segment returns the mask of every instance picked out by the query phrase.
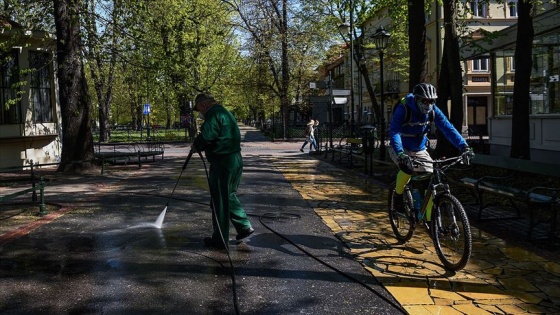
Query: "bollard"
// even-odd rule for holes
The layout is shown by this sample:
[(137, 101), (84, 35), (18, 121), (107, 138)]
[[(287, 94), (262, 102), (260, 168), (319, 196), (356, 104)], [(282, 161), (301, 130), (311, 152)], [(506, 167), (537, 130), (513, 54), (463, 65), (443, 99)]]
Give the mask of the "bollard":
[(558, 199), (558, 192), (557, 190), (553, 190), (552, 192), (550, 206), (552, 211), (551, 220), (550, 234), (549, 236), (551, 240), (552, 240), (556, 239), (557, 235), (557, 221), (558, 211), (556, 207), (557, 207)]
[(35, 178), (34, 167), (34, 163), (32, 159), (28, 162), (30, 163), (31, 172), (32, 190), (33, 188), (32, 195), (32, 202), (34, 205), (37, 201), (37, 196), (35, 188)]
[(41, 215), (42, 216), (48, 214), (48, 212), (46, 208), (44, 193), (45, 182), (44, 181), (42, 176), (40, 179), (39, 185), (40, 193), (40, 201), (39, 210), (40, 208), (39, 215)]

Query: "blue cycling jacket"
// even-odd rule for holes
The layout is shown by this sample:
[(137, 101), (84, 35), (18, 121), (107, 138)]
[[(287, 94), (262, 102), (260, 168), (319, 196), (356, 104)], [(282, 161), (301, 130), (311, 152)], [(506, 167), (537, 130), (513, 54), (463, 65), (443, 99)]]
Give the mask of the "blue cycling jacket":
[[(409, 123), (405, 123), (406, 109), (398, 104), (394, 111), (390, 126), (389, 136), (390, 138), (390, 145), (397, 154), (404, 151), (403, 149), (415, 152), (422, 151), (427, 149), (426, 144), (428, 140), (427, 133), (430, 131), (429, 114), (424, 114), (420, 112), (415, 103), (414, 94), (408, 94), (405, 98), (404, 104), (410, 112), (410, 119)], [(460, 150), (468, 145), (464, 139), (438, 107), (433, 105), (433, 119), (436, 126), (451, 143)]]

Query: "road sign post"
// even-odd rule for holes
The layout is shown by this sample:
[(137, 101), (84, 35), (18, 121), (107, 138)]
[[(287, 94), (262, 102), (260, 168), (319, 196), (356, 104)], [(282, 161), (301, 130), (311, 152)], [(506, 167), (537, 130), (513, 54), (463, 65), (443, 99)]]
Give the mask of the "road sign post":
[(149, 103), (145, 104), (144, 105), (144, 115), (147, 115), (147, 140), (150, 140), (151, 138), (150, 131), (151, 127), (150, 122), (150, 116), (151, 108)]

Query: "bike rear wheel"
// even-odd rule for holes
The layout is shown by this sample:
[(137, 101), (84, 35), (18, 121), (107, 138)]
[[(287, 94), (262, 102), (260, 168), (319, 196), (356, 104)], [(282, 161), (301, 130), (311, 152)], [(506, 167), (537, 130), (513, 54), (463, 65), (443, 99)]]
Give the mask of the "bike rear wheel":
[(396, 194), (395, 189), (395, 184), (393, 183), (389, 189), (388, 200), (389, 217), (391, 226), (396, 238), (400, 241), (405, 242), (411, 239), (415, 230), (416, 222), (413, 209), (413, 200), (409, 188), (405, 189), (403, 196), (403, 201), (404, 209), (395, 209), (393, 199)]
[(467, 215), (461, 203), (453, 196), (447, 193), (439, 196), (435, 202), (432, 213), (431, 231), (436, 252), (443, 265), (448, 269), (454, 271), (458, 271), (465, 267), (472, 252), (472, 236)]

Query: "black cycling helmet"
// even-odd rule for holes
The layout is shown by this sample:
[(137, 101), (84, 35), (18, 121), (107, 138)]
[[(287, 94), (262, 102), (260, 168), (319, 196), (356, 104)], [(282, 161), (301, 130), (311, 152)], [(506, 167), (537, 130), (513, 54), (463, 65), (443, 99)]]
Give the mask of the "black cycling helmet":
[(426, 83), (421, 83), (416, 85), (413, 89), (413, 94), (418, 97), (423, 98), (436, 100), (438, 96), (437, 95), (436, 89), (433, 85)]
[(413, 89), (413, 95), (415, 96), (415, 100), (418, 108), (422, 113), (427, 114), (431, 110), (434, 103), (437, 98), (437, 94), (436, 89), (433, 85), (426, 83), (421, 83), (416, 85)]

